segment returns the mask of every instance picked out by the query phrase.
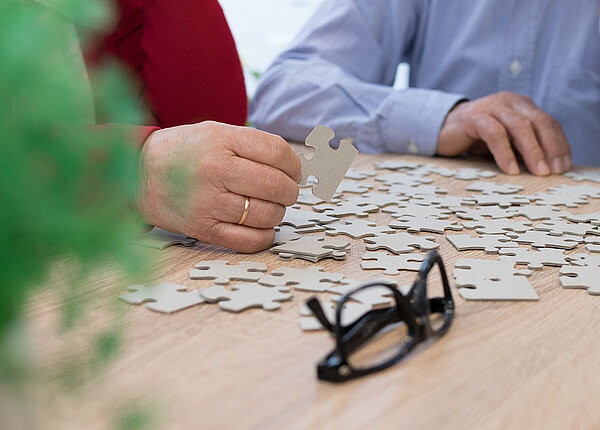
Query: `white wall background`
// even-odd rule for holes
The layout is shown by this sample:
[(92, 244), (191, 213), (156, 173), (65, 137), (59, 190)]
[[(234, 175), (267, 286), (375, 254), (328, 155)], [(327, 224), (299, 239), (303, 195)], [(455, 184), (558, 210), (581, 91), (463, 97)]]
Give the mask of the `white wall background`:
[[(219, 0), (224, 11), (236, 42), (245, 71), (248, 96), (252, 97), (256, 89), (258, 80), (254, 75), (263, 73), (278, 54), (287, 47), (318, 6), (323, 0)], [(403, 64), (399, 69), (395, 84), (395, 88), (406, 88), (408, 81), (408, 68)]]

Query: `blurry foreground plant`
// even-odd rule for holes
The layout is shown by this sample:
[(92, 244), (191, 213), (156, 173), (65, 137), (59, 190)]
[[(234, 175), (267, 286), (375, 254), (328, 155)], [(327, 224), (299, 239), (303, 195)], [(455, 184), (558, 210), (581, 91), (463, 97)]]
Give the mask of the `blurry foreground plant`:
[[(107, 23), (110, 17), (104, 0), (53, 0), (39, 3), (31, 0), (1, 0), (0, 5), (0, 223), (0, 380), (15, 376), (15, 350), (15, 331), (20, 327), (26, 302), (37, 286), (43, 285), (58, 258), (64, 256), (75, 262), (76, 271), (64, 271), (68, 279), (62, 315), (65, 330), (73, 327), (84, 312), (83, 301), (71, 299), (85, 294), (85, 284), (81, 281), (92, 266), (100, 261), (115, 261), (128, 270), (140, 262), (138, 251), (131, 249), (132, 238), (139, 227), (134, 210), (137, 168), (137, 155), (127, 127), (110, 127), (92, 130), (86, 125), (94, 122), (94, 100), (78, 42)], [(127, 84), (115, 67), (97, 71), (93, 85), (96, 95), (96, 107), (109, 122), (140, 123), (140, 117)], [(111, 357), (118, 348), (119, 334), (110, 327), (95, 334), (91, 341), (93, 358), (103, 360)]]

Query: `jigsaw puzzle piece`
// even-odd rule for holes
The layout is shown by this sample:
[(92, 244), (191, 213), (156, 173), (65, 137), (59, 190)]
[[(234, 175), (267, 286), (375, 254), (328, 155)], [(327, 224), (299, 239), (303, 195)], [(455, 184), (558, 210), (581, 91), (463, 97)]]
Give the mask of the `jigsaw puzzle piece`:
[(530, 230), (522, 234), (507, 232), (507, 235), (513, 239), (516, 243), (525, 243), (537, 248), (543, 248), (548, 247), (552, 248), (569, 249), (575, 248), (582, 241), (581, 237), (572, 235), (566, 236), (557, 236), (549, 234), (547, 232), (532, 230)]
[(332, 197), (358, 152), (349, 139), (341, 139), (338, 150), (332, 149), (329, 143), (336, 135), (330, 128), (317, 125), (306, 139), (305, 145), (314, 148), (314, 156), (308, 160), (304, 154), (299, 154), (302, 168), (302, 176), (299, 184), (305, 185), (310, 175), (317, 178), (318, 182), (312, 189), (313, 194), (322, 200), (329, 201)]
[(525, 277), (530, 275), (531, 271), (514, 269), (514, 263), (509, 261), (472, 259), (460, 259), (455, 263), (454, 275), (458, 289), (460, 295), (467, 300), (539, 300), (538, 296), (531, 284)]
[[(356, 321), (366, 313), (371, 310), (371, 306), (356, 302), (346, 302), (343, 309), (341, 322), (343, 326), (349, 325)], [(301, 316), (299, 321), (301, 329), (304, 331), (312, 331), (324, 329), (324, 328), (318, 320), (312, 313), (308, 307), (305, 304), (300, 311)], [(327, 319), (331, 324), (335, 324), (337, 305), (330, 303), (324, 303), (321, 306)]]
[(326, 234), (331, 236), (340, 235), (346, 235), (355, 239), (358, 239), (370, 236), (375, 236), (386, 233), (390, 233), (395, 231), (391, 228), (383, 226), (378, 226), (375, 222), (367, 220), (355, 219), (357, 220), (340, 221), (336, 223), (328, 224)]
[(499, 184), (492, 181), (477, 181), (468, 185), (466, 188), (467, 191), (478, 191), (484, 194), (514, 194), (519, 192), (524, 189), (522, 185), (514, 184)]
[(391, 222), (389, 226), (394, 229), (406, 229), (409, 233), (430, 232), (443, 234), (445, 230), (451, 230), (458, 231), (462, 230), (462, 226), (453, 221), (443, 220), (432, 217), (419, 218), (411, 217), (404, 217)]
[(305, 236), (299, 239), (271, 248), (270, 252), (278, 254), (281, 259), (288, 260), (295, 258), (305, 259), (309, 261), (316, 262), (324, 258), (345, 259), (347, 254), (346, 248), (351, 244), (348, 239), (336, 238), (327, 240), (323, 237)]
[(202, 261), (195, 264), (195, 268), (191, 270), (189, 274), (191, 279), (214, 279), (214, 283), (219, 284), (227, 284), (232, 281), (257, 281), (267, 269), (266, 265), (262, 263), (247, 261), (242, 261), (237, 264), (232, 264), (226, 260), (211, 260), (209, 261)]
[(308, 268), (281, 267), (275, 270), (270, 274), (262, 277), (259, 281), (260, 284), (271, 286), (280, 286), (293, 285), (295, 289), (300, 291), (323, 292), (332, 287), (335, 283), (339, 282), (343, 279), (344, 275), (340, 273), (334, 273), (324, 272), (322, 266), (312, 266)]
[(600, 278), (600, 268), (593, 266), (562, 266), (560, 270), (560, 275), (559, 279), (560, 283), (563, 288), (576, 288), (587, 289), (588, 293), (592, 295), (600, 295), (600, 284), (598, 281)]
[(507, 249), (501, 248), (499, 251), (500, 256), (500, 261), (509, 261), (515, 264), (527, 264), (529, 269), (539, 270), (543, 268), (543, 266), (560, 266), (568, 264), (566, 257), (567, 257), (562, 249), (543, 248), (538, 250), (529, 250), (525, 248), (513, 248)]
[(267, 287), (254, 283), (232, 285), (232, 290), (228, 290), (222, 286), (218, 285), (202, 289), (201, 294), (207, 302), (219, 302), (219, 307), (224, 310), (234, 312), (240, 312), (252, 308), (261, 308), (270, 311), (279, 309), (281, 306), (280, 302), (291, 300), (292, 296), (286, 292), (290, 290), (285, 287)]
[(154, 311), (166, 313), (171, 313), (205, 302), (197, 290), (185, 292), (187, 287), (172, 283), (162, 283), (152, 287), (148, 287), (141, 285), (136, 285), (128, 287), (129, 293), (120, 296), (120, 299), (131, 304), (141, 304), (147, 302), (146, 307)]
[(396, 254), (416, 251), (415, 247), (422, 250), (431, 250), (439, 247), (433, 236), (417, 236), (404, 232), (399, 233), (385, 234), (370, 238), (365, 238), (364, 240), (367, 244), (365, 249), (372, 250), (384, 249)]
[(395, 275), (399, 274), (401, 270), (414, 271), (419, 271), (424, 258), (422, 254), (414, 253), (410, 254), (390, 255), (384, 252), (368, 251), (363, 254), (361, 264), (361, 268), (366, 270), (375, 269), (382, 269), (386, 275)]
[(476, 232), (480, 234), (505, 234), (509, 231), (523, 233), (531, 229), (531, 222), (517, 222), (507, 219), (490, 219), (488, 220), (466, 222), (462, 222), (463, 226), (468, 229), (475, 229)]
[(477, 250), (483, 250), (488, 253), (498, 253), (499, 248), (517, 248), (518, 244), (510, 241), (509, 237), (502, 235), (484, 235), (477, 237), (473, 237), (469, 235), (447, 235), (446, 238), (458, 251)]
[(187, 236), (183, 234), (178, 234), (169, 232), (156, 227), (148, 232), (142, 234), (136, 243), (137, 245), (150, 248), (162, 250), (170, 246), (179, 245), (187, 247), (191, 247), (198, 243), (196, 239)]

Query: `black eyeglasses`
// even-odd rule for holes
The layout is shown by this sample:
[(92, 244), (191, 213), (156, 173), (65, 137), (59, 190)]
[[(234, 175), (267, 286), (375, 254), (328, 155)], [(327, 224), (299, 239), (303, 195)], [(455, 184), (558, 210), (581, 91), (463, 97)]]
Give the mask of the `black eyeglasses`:
[[(362, 283), (339, 300), (336, 308), (334, 325), (330, 323), (318, 299), (314, 297), (307, 301), (307, 305), (318, 320), (336, 339), (336, 348), (317, 365), (318, 379), (336, 382), (341, 382), (383, 370), (398, 362), (419, 343), (432, 336), (441, 336), (448, 330), (453, 320), (455, 306), (443, 262), (437, 251), (430, 251), (423, 262), (416, 281), (404, 295), (393, 282), (373, 281)], [(393, 304), (384, 308), (374, 309), (354, 318), (350, 313), (355, 298), (365, 294), (373, 294), (390, 297)], [(427, 292), (430, 275), (436, 264), (439, 271), (444, 297), (428, 298)]]

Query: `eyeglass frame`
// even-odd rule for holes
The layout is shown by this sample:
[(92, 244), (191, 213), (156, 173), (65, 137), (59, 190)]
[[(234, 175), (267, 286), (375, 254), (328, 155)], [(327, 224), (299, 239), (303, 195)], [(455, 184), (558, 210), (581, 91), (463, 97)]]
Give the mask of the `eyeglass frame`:
[[(333, 326), (325, 315), (319, 300), (315, 297), (308, 300), (307, 305), (322, 325), (335, 336), (336, 348), (317, 365), (317, 374), (319, 379), (334, 382), (342, 382), (383, 370), (399, 362), (413, 349), (427, 338), (434, 336), (439, 337), (447, 332), (453, 321), (455, 306), (446, 271), (441, 256), (434, 250), (428, 253), (420, 268), (417, 278), (406, 296), (399, 291), (395, 282), (367, 281), (341, 297), (336, 308), (336, 322)], [(397, 355), (382, 363), (368, 368), (354, 368), (347, 358), (354, 350), (362, 345), (387, 325), (404, 320), (408, 327), (408, 336)], [(341, 317), (344, 305), (355, 293), (376, 286), (384, 286), (392, 291), (396, 304), (389, 307), (369, 311), (347, 326), (342, 326)], [(436, 263), (438, 264), (443, 285), (444, 297), (427, 298), (427, 276)], [(440, 328), (434, 329), (429, 322), (431, 313), (442, 313), (444, 322)], [(397, 319), (393, 319), (397, 310)]]

